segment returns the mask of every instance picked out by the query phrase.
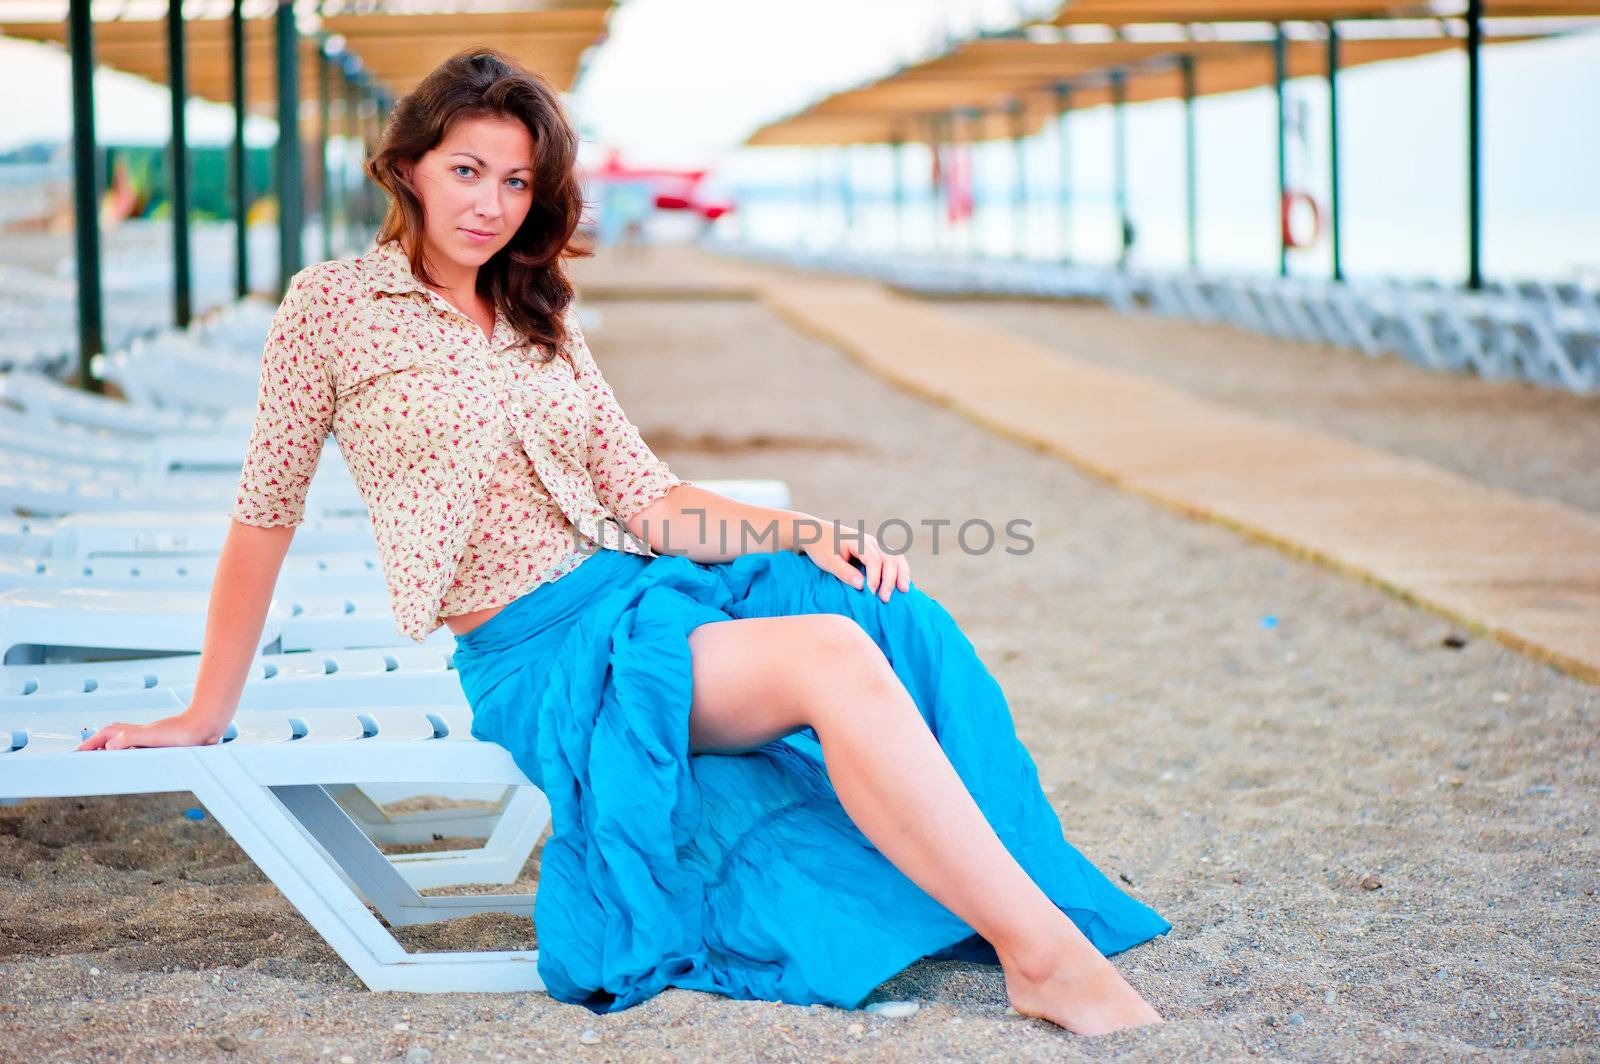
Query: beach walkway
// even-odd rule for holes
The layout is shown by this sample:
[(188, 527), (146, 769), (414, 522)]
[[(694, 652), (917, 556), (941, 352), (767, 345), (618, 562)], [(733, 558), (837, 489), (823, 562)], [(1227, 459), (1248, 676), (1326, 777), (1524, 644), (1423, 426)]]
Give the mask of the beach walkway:
[(1295, 421), (1292, 408), (1276, 419), (1210, 400), (1159, 380), (1085, 361), (985, 321), (859, 279), (816, 276), (729, 261), (680, 246), (586, 262), (577, 272), (583, 293), (594, 298), (758, 298), (795, 328), (830, 343), (895, 384), (959, 412), (995, 432), (1057, 456), (1118, 485), (1192, 516), (1207, 519), (1369, 582), (1592, 683), (1600, 683), (1600, 516), (1556, 500), (1529, 497), (1484, 484), (1420, 460), (1365, 446)]

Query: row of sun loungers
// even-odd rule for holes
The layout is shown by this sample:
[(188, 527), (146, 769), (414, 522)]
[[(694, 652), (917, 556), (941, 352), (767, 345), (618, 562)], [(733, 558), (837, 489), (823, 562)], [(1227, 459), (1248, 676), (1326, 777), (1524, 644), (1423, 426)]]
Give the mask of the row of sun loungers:
[[(500, 747), (471, 737), (471, 715), (451, 664), (452, 638), (443, 628), (421, 646), (396, 635), (367, 515), (334, 446), (327, 446), (281, 577), (239, 710), (222, 743), (206, 747), (80, 752), (75, 747), (105, 723), (154, 720), (183, 710), (193, 693), (211, 582), (252, 418), (258, 362), (272, 308), (246, 302), (187, 331), (159, 333), (106, 359), (103, 371), (128, 399), (92, 396), (30, 371), (0, 376), (0, 800), (190, 791), (370, 988), (415, 991), (522, 991), (539, 988), (535, 951), (407, 953), (388, 928), (490, 911), (532, 915), (531, 894), (423, 896), (431, 888), (505, 884), (516, 879), (549, 822), (549, 805)], [(764, 505), (789, 506), (787, 488), (779, 481), (702, 481), (703, 486)], [(384, 805), (421, 794), (451, 799), (452, 807), (397, 813)], [(379, 847), (442, 838), (465, 844), (424, 853), (388, 854)]]
[(915, 293), (994, 295), (1097, 299), (1126, 311), (1225, 323), (1285, 339), (1353, 348), (1371, 356), (1394, 354), (1430, 369), (1472, 373), (1487, 379), (1519, 379), (1584, 394), (1600, 391), (1600, 281), (1490, 283), (1477, 293), (1432, 283), (1401, 281), (1353, 282), (1180, 271), (1128, 270), (1021, 260), (792, 249), (719, 241), (708, 246), (736, 255), (789, 266), (863, 275)]

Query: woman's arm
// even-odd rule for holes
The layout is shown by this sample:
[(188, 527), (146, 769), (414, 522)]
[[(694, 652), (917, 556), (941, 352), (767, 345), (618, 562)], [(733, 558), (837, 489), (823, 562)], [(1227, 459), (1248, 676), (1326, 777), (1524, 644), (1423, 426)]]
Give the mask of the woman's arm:
[[(695, 561), (705, 563), (728, 561), (745, 553), (794, 551), (833, 535), (831, 524), (804, 512), (771, 508), (745, 503), (685, 481), (668, 490), (666, 494), (622, 521), (628, 532), (658, 553), (684, 555)], [(841, 535), (850, 538), (853, 530), (841, 527)]]
[(219, 741), (233, 718), (261, 637), (280, 569), (294, 534), (294, 526), (256, 527), (233, 520), (225, 538), (214, 575), (194, 693), (188, 707), (180, 713), (143, 725), (120, 723), (105, 725), (77, 748), (83, 750), (214, 744)]
[[(868, 587), (885, 602), (894, 590), (908, 591), (911, 583), (909, 564), (903, 555), (885, 553), (874, 537), (860, 528), (818, 518), (805, 512), (772, 508), (744, 503), (684, 481), (621, 521), (628, 533), (660, 554), (680, 554), (700, 563), (724, 562), (745, 554), (761, 552), (801, 551), (820, 567), (856, 588)], [(859, 573), (850, 563), (852, 558), (859, 558), (863, 569)]]
[(310, 267), (296, 275), (276, 312), (264, 347), (254, 423), (246, 448), (228, 529), (214, 575), (194, 696), (186, 711), (145, 725), (113, 724), (103, 727), (78, 749), (120, 749), (125, 747), (199, 745), (217, 742), (233, 717), (262, 632), (276, 582), (297, 525), (303, 521), (307, 493), (332, 423), (336, 397), (327, 357), (336, 331), (330, 332), (334, 308)]

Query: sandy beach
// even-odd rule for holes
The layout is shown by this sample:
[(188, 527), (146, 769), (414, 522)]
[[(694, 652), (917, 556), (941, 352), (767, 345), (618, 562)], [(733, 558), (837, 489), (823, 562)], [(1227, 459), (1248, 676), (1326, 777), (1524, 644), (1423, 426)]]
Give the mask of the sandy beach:
[[(742, 1001), (675, 989), (621, 1014), (602, 1017), (539, 993), (415, 995), (368, 992), (210, 818), (190, 819), (193, 795), (24, 802), (0, 813), (0, 1060), (468, 1061), (937, 1060), (1594, 1060), (1600, 1057), (1600, 708), (1595, 689), (1367, 586), (1136, 498), (882, 383), (837, 351), (792, 332), (754, 301), (601, 301), (589, 341), (631, 418), (683, 478), (782, 477), (799, 509), (869, 527), (897, 517), (919, 530), (910, 553), (916, 582), (955, 615), (1004, 689), (1070, 842), (1174, 924), (1171, 933), (1118, 956), (1115, 963), (1170, 1022), (1087, 1040), (1008, 1011), (1000, 969), (952, 962), (917, 964), (881, 986), (872, 1000), (916, 1002), (912, 1016)], [(1253, 409), (1304, 411), (1308, 421), (1508, 487), (1600, 509), (1593, 401), (1506, 399), (1527, 386), (1433, 381), (1406, 367), (1259, 340), (1220, 339), (1188, 323), (1118, 332), (1104, 311), (1019, 304), (963, 305), (968, 312)], [(528, 948), (531, 920), (475, 917), (398, 932), (411, 948)], [(1026, 519), (1033, 550), (966, 554), (946, 530), (935, 551), (924, 522)], [(513, 888), (537, 887), (538, 853)], [(1264, 377), (1249, 366), (1305, 366)]]

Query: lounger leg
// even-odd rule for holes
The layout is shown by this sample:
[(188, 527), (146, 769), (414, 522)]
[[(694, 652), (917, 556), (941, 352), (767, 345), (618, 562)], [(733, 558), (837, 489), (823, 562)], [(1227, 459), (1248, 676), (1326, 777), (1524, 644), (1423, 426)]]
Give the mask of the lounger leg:
[(548, 799), (534, 787), (509, 787), (495, 808), (467, 814), (446, 810), (391, 816), (354, 785), (326, 785), (327, 792), (370, 840), (378, 843), (423, 841), (437, 834), (486, 838), (481, 848), (384, 855), (414, 888), (422, 889), (471, 883), (510, 883), (519, 876), (550, 818)]
[(393, 926), (427, 923), (485, 912), (503, 912), (532, 917), (534, 895), (528, 894), (423, 897), (326, 792), (320, 784), (275, 786), (270, 789), (288, 811), (347, 874), (358, 892)]
[[(505, 992), (543, 989), (536, 967), (537, 951), (408, 953), (330, 865), (330, 855), (338, 852), (341, 837), (335, 819), (317, 814), (303, 833), (280, 793), (287, 791), (293, 804), (314, 814), (338, 807), (318, 786), (263, 788), (234, 759), (214, 756), (195, 759), (198, 768), (192, 790), (208, 811), (370, 989), (416, 992)], [(484, 899), (469, 898), (453, 915), (485, 910)], [(364, 840), (358, 828), (341, 813), (346, 829)], [(516, 902), (528, 907), (516, 910), (531, 914), (531, 899)], [(322, 800), (305, 796), (305, 790), (317, 791)], [(380, 875), (364, 867), (363, 876)], [(306, 832), (323, 841), (320, 847)], [(385, 886), (398, 890), (392, 879)]]

